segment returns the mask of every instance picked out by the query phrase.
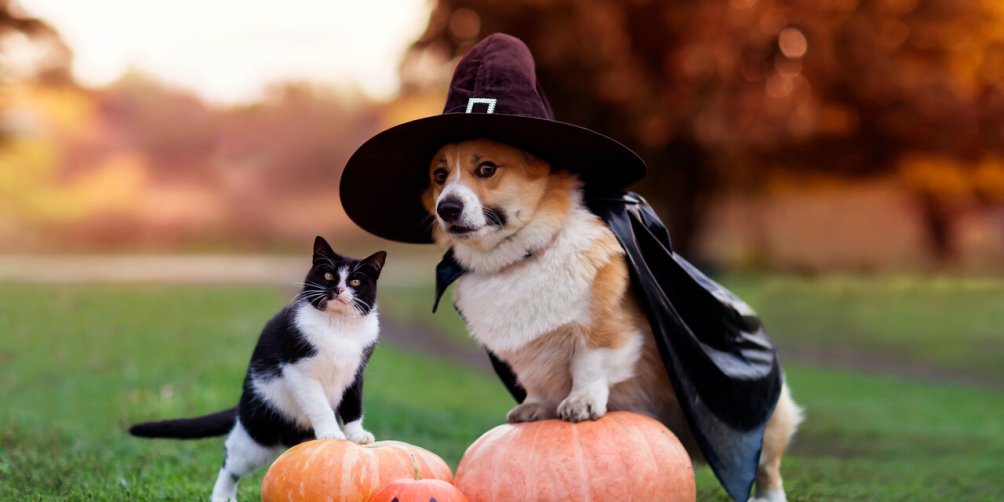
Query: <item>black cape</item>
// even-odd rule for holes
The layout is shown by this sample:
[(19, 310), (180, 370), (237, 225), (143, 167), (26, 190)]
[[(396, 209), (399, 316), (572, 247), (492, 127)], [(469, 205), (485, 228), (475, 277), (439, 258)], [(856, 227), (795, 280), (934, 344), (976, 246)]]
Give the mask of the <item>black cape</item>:
[[(709, 278), (673, 251), (668, 232), (651, 207), (638, 195), (629, 192), (616, 195), (587, 197), (588, 208), (606, 222), (626, 252), (634, 292), (649, 321), (668, 374), (689, 425), (707, 462), (733, 500), (745, 501), (749, 495), (756, 473), (765, 425), (778, 400), (782, 383), (781, 369), (776, 352), (757, 316), (743, 301)], [(436, 307), (447, 287), (465, 272), (448, 251), (437, 268)], [(489, 351), (493, 368), (516, 400), (522, 402), (526, 394), (509, 366)]]

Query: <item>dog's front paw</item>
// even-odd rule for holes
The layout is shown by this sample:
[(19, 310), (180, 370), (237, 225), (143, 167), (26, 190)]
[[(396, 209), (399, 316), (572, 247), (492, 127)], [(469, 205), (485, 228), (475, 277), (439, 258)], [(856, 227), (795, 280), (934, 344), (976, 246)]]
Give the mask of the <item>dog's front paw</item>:
[(606, 414), (606, 403), (600, 401), (591, 395), (585, 394), (573, 395), (567, 397), (558, 407), (558, 416), (563, 420), (571, 422), (579, 422), (587, 420), (596, 420)]
[(373, 434), (361, 428), (353, 431), (346, 431), (346, 437), (348, 440), (361, 445), (369, 444), (374, 442), (375, 438)]
[(755, 496), (749, 499), (748, 502), (787, 502), (785, 491), (781, 487), (760, 492), (758, 491)]
[(533, 422), (553, 418), (553, 412), (545, 404), (537, 402), (524, 402), (510, 410), (507, 415), (508, 423)]

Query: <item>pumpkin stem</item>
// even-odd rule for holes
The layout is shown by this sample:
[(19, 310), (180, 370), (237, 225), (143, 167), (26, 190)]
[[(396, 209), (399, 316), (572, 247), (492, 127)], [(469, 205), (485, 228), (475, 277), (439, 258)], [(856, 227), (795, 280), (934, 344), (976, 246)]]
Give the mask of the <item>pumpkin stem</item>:
[(412, 453), (409, 452), (409, 455), (412, 461), (414, 472), (414, 480), (418, 481), (422, 479), (420, 473), (419, 467), (418, 465), (416, 456)]

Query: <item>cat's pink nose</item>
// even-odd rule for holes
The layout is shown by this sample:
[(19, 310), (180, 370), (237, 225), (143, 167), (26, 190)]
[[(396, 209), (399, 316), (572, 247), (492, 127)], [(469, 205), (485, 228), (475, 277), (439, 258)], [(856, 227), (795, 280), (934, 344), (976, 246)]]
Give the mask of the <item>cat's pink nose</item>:
[(335, 289), (336, 295), (340, 295), (341, 293), (345, 291), (345, 288), (340, 287), (336, 287)]

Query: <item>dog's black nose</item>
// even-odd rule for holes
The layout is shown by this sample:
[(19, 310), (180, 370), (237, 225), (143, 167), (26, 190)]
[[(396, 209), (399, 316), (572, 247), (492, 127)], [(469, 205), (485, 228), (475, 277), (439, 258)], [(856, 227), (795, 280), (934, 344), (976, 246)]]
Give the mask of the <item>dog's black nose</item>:
[(440, 202), (437, 207), (437, 213), (446, 223), (453, 223), (458, 219), (462, 212), (464, 207), (462, 202), (460, 200), (453, 198), (447, 198)]

